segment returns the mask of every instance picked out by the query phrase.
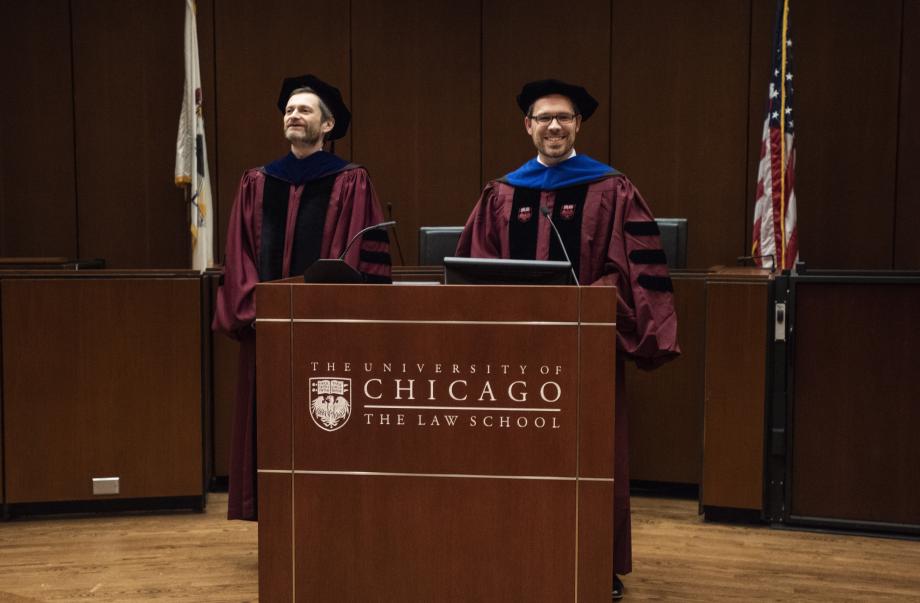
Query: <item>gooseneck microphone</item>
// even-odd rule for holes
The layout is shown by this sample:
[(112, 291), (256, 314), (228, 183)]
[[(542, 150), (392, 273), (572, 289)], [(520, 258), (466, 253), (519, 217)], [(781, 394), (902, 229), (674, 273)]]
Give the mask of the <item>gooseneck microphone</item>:
[(378, 223), (367, 227), (361, 230), (350, 239), (342, 253), (338, 256), (337, 260), (343, 260), (354, 243), (365, 233), (372, 230), (393, 227), (396, 223), (395, 219)]
[[(404, 266), (405, 262), (403, 254), (400, 243), (398, 237), (398, 231), (394, 228), (392, 232), (395, 245), (399, 256), (400, 264)], [(394, 219), (393, 218), (393, 209), (392, 202), (387, 202), (387, 215), (390, 220)]]
[(551, 212), (546, 206), (541, 206), (540, 211), (543, 216), (546, 217), (552, 228), (563, 252), (565, 259), (569, 264), (572, 276), (576, 286), (580, 286), (579, 280), (575, 272), (574, 267), (569, 256), (562, 238), (551, 216)]
[(351, 238), (339, 256), (333, 259), (318, 259), (306, 269), (303, 275), (304, 283), (329, 283), (348, 284), (365, 282), (361, 273), (343, 260), (352, 246), (365, 233), (372, 230), (391, 227), (396, 224), (396, 221), (385, 221), (367, 227), (361, 230)]

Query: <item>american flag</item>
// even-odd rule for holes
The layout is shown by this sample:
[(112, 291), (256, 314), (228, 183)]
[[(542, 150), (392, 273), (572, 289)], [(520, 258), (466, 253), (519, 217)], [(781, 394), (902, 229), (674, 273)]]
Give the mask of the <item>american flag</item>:
[(766, 114), (764, 122), (755, 201), (752, 254), (763, 267), (785, 269), (792, 268), (798, 258), (796, 201), (794, 191), (795, 167), (793, 93), (794, 75), (792, 64), (793, 44), (790, 31), (789, 0), (779, 0), (775, 27), (773, 63)]

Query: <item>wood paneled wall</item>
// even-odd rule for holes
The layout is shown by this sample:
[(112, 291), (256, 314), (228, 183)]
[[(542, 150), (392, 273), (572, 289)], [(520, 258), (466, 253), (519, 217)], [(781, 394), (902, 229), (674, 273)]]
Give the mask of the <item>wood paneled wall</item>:
[(480, 41), (482, 37), (479, 3), (417, 0), (390, 2), (354, 0), (352, 4), (352, 74), (354, 123), (353, 140), (353, 160), (367, 166), (386, 213), (399, 222), (399, 243), (407, 263), (418, 254), (414, 233), (423, 225), (463, 223), (479, 191), (480, 173), (481, 125), (481, 62)]
[(920, 196), (917, 184), (917, 163), (920, 158), (920, 114), (914, 109), (920, 105), (920, 37), (913, 33), (920, 31), (920, 1), (905, 1), (902, 30), (901, 93), (898, 110), (899, 120), (897, 187), (894, 242), (895, 246), (894, 267), (898, 269), (917, 269), (920, 265)]
[[(602, 104), (579, 136), (578, 150), (615, 165), (633, 179), (657, 215), (690, 218), (689, 267), (728, 263), (749, 249), (752, 201), (769, 70), (774, 0), (714, 0), (703, 5), (675, 0), (578, 0), (562, 7), (547, 0), (429, 1), (299, 3), (292, 0), (199, 0), (198, 26), (207, 133), (218, 224), (216, 257), (221, 257), (226, 225), (240, 173), (286, 152), (275, 101), (281, 78), (312, 71), (340, 87), (355, 116), (351, 130), (336, 152), (368, 167), (385, 208), (401, 223), (398, 232), (406, 263), (415, 262), (417, 226), (463, 223), (485, 181), (503, 174), (534, 154), (513, 98), (523, 81), (553, 76), (585, 84)], [(183, 0), (48, 0), (37, 4), (4, 2), (0, 8), (0, 57), (8, 84), (0, 101), (0, 256), (103, 256), (112, 267), (180, 267), (188, 264), (187, 214), (182, 192), (173, 185), (174, 142), (182, 88)], [(920, 202), (914, 166), (920, 159), (920, 118), (910, 109), (920, 101), (920, 1), (883, 0), (870, 6), (851, 0), (797, 0), (792, 4), (796, 46), (797, 178), (801, 257), (813, 267), (919, 269), (920, 261)]]
[(0, 256), (77, 256), (77, 212), (75, 188), (73, 86), (71, 69), (69, 0), (50, 0), (46, 2), (3, 2), (0, 6), (0, 62), (4, 74), (5, 90), (0, 97)]
[[(613, 117), (610, 136), (613, 149), (613, 164), (631, 177), (658, 217), (686, 217), (688, 221), (688, 267), (701, 268), (716, 264), (729, 264), (744, 252), (750, 232), (744, 209), (754, 203), (746, 191), (745, 155), (749, 65), (748, 50), (750, 3), (727, 0), (710, 1), (702, 11), (699, 3), (656, 0), (644, 2), (618, 2), (614, 4)], [(767, 83), (763, 83), (761, 98), (766, 96)], [(767, 78), (769, 65), (760, 71)]]
[(184, 82), (182, 32), (184, 13), (179, 3), (164, 4), (145, 1), (86, 0), (71, 2), (73, 88), (79, 249), (81, 256), (111, 259), (112, 265), (182, 267), (186, 261), (185, 245), (188, 230), (184, 228), (185, 208), (182, 191), (175, 186), (168, 158), (175, 155), (175, 133), (178, 117), (176, 100)]
[[(281, 82), (285, 77), (313, 73), (340, 88), (346, 103), (351, 104), (350, 67), (350, 41), (351, 19), (348, 2), (337, 1), (317, 3), (295, 2), (291, 0), (268, 0), (256, 3), (245, 0), (206, 0), (214, 5), (215, 62), (216, 74), (217, 171), (211, 173), (217, 187), (218, 223), (216, 261), (222, 261), (226, 228), (239, 179), (245, 169), (265, 164), (287, 152), (289, 145), (283, 138), (281, 116), (276, 106)], [(351, 159), (350, 142), (354, 129), (350, 129), (348, 135), (337, 143), (336, 153)]]
[(849, 2), (842, 6), (831, 0), (811, 0), (800, 13), (796, 30), (814, 32), (813, 36), (798, 36), (797, 103), (797, 195), (803, 200), (799, 205), (800, 233), (809, 233), (801, 238), (802, 257), (824, 260), (822, 264), (861, 268), (888, 268), (892, 266), (896, 204), (896, 181), (901, 32), (902, 26), (902, 2), (882, 2), (872, 5)]
[[(920, 382), (916, 380), (910, 351), (920, 336), (920, 323), (916, 319), (916, 309), (920, 303), (920, 286), (916, 282), (888, 283), (811, 282), (804, 280), (796, 283), (794, 326), (795, 342), (791, 383), (787, 453), (791, 458), (786, 483), (788, 515), (800, 517), (885, 523), (889, 526), (920, 526), (920, 489), (916, 477), (920, 459), (920, 447), (914, 427), (920, 423)], [(863, 318), (867, 316), (886, 316), (884, 330)]]

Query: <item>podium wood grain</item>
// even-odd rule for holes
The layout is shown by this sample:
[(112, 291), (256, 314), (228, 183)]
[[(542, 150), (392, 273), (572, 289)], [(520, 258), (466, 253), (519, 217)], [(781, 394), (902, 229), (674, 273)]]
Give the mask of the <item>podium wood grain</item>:
[[(259, 285), (257, 292), (260, 524), (260, 588), (274, 600), (399, 601), (542, 600), (599, 601), (609, 597), (612, 573), (615, 292), (612, 288), (304, 285), (290, 282)], [(351, 400), (351, 414), (344, 424), (326, 432), (311, 415), (311, 379), (340, 379)]]

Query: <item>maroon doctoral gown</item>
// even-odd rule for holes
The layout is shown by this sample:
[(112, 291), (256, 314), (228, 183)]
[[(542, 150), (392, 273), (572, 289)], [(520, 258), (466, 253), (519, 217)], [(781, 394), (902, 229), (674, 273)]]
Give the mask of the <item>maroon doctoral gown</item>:
[[(301, 274), (315, 259), (338, 257), (352, 237), (363, 228), (385, 220), (365, 168), (343, 163), (332, 170), (306, 176), (306, 182), (286, 181), (284, 172), (270, 176), (263, 167), (249, 170), (242, 177), (229, 221), (223, 280), (218, 291), (213, 328), (240, 341), (239, 371), (231, 447), (228, 519), (257, 520), (256, 463), (255, 344), (254, 322), (256, 315), (254, 293), (256, 283)], [(345, 261), (360, 271), (368, 282), (390, 282), (390, 262), (386, 232), (372, 231), (351, 247)], [(270, 165), (296, 164), (290, 157)]]
[[(640, 368), (652, 369), (680, 354), (677, 339), (677, 324), (671, 284), (657, 226), (648, 207), (632, 184), (625, 176), (610, 170), (613, 174), (596, 180), (550, 190), (512, 186), (506, 181), (493, 181), (487, 184), (462, 233), (456, 254), (467, 257), (564, 260), (561, 249), (540, 209), (545, 206), (551, 212), (582, 285), (612, 285), (617, 287), (617, 334), (614, 491), (614, 572), (621, 575), (631, 571), (631, 544), (629, 502), (628, 407), (624, 389), (623, 358), (633, 359)], [(596, 359), (601, 365), (606, 359)]]

